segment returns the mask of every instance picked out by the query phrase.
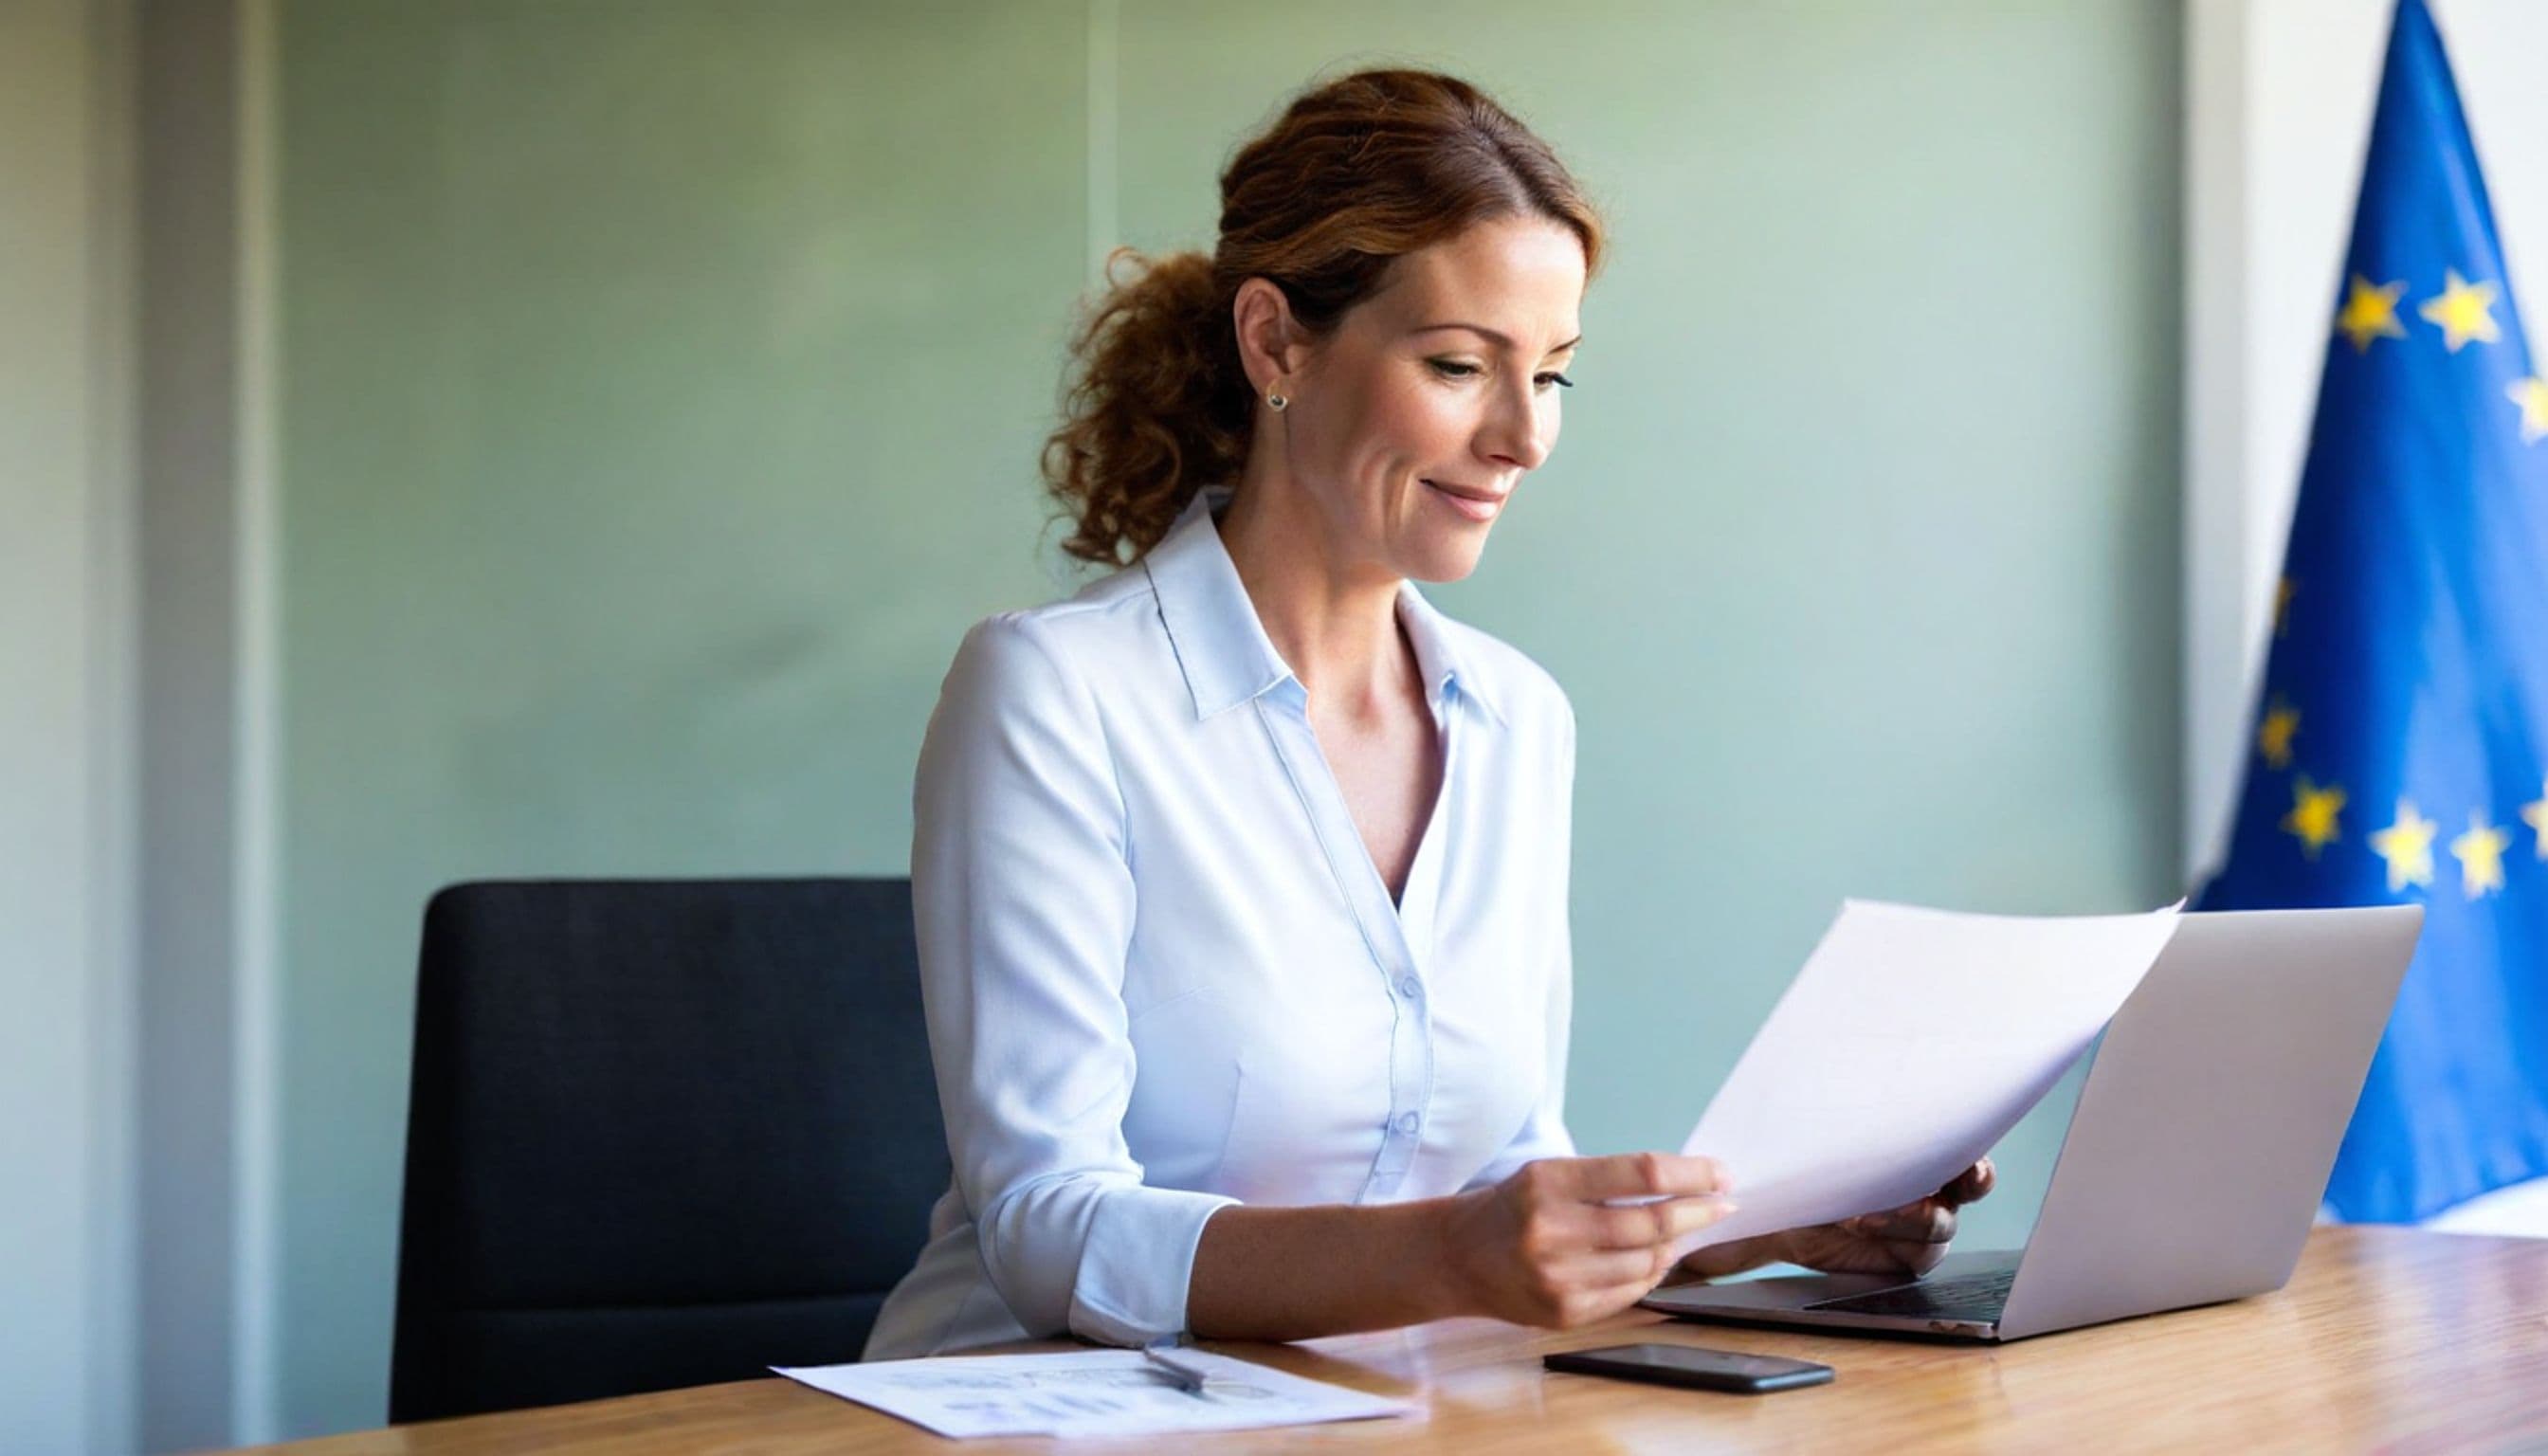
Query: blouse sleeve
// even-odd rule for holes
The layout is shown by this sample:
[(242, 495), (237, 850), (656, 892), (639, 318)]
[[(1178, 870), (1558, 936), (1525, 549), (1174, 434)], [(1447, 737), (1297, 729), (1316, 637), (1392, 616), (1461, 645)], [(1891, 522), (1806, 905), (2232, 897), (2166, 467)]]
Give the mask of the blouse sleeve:
[(1056, 659), (1033, 618), (1003, 614), (976, 625), (960, 647), (929, 725), (917, 772), (912, 870), (918, 950), (930, 1043), (956, 1180), (975, 1224), (986, 1276), (1030, 1335), (1072, 1332), (1107, 1343), (1139, 1344), (1184, 1330), (1193, 1258), (1206, 1220), (1233, 1198), (1145, 1186), (1121, 1131), (1137, 1068), (1122, 992), (1136, 906), (1122, 796), (1093, 693)]
[(1572, 989), (1571, 923), (1568, 911), (1571, 875), (1571, 810), (1576, 758), (1576, 727), (1572, 708), (1562, 703), (1561, 750), (1555, 757), (1557, 811), (1555, 843), (1565, 848), (1567, 871), (1555, 878), (1554, 942), (1543, 959), (1547, 974), (1542, 998), (1545, 1077), (1542, 1093), (1514, 1137), (1463, 1187), (1463, 1191), (1497, 1184), (1526, 1164), (1540, 1158), (1577, 1156), (1577, 1147), (1564, 1121), (1564, 1102), (1571, 1031)]

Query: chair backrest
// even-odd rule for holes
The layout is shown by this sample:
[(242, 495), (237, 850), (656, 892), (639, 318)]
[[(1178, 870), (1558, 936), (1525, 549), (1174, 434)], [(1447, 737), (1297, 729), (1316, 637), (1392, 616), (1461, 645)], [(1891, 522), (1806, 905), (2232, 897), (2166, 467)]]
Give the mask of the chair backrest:
[(913, 1264), (950, 1168), (922, 1016), (907, 879), (480, 882), (445, 888), (427, 906), (422, 937), (389, 1418), (400, 1422), (761, 1376), (768, 1365), (856, 1361), (885, 1294)]

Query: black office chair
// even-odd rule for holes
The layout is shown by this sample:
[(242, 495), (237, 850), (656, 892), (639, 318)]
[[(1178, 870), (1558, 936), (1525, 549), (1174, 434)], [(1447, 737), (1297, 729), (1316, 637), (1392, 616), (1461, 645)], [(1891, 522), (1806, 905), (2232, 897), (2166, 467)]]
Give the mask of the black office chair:
[(762, 1376), (767, 1365), (856, 1361), (886, 1292), (912, 1265), (950, 1169), (920, 1006), (908, 880), (904, 879), (480, 882), (445, 888), (427, 905), (422, 938), (389, 1419), (402, 1422)]

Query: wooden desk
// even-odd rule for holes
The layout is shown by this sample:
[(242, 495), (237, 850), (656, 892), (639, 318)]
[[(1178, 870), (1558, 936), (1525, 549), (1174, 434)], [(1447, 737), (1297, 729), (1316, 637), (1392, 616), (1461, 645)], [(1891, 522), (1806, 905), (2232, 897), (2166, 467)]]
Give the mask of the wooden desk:
[[(2287, 1290), (2266, 1297), (1990, 1347), (1812, 1336), (1674, 1321), (1639, 1310), (1587, 1329), (1554, 1334), (1479, 1320), (1283, 1346), (1225, 1344), (1215, 1347), (1318, 1379), (1426, 1401), (1429, 1416), (1180, 1438), (1179, 1447), (1233, 1451), (1308, 1447), (1482, 1453), (1723, 1450), (2049, 1451), (2078, 1449), (2496, 1451), (2548, 1444), (2548, 1243), (2372, 1228), (2320, 1229)], [(306, 1456), (393, 1453), (753, 1451), (758, 1456), (917, 1452), (1116, 1451), (1143, 1446), (1135, 1440), (947, 1440), (874, 1411), (774, 1379), (398, 1427), (266, 1448)], [(1761, 1397), (1717, 1395), (1542, 1372), (1541, 1353), (1629, 1340), (1700, 1344), (1792, 1355), (1836, 1366), (1833, 1385)]]

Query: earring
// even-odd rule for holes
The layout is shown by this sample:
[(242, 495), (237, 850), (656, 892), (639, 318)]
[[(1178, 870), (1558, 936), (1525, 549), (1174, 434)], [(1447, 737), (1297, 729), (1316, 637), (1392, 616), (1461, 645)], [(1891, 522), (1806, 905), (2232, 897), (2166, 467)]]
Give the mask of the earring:
[(1279, 412), (1287, 408), (1289, 401), (1286, 396), (1278, 392), (1268, 392), (1267, 401), (1270, 408)]

